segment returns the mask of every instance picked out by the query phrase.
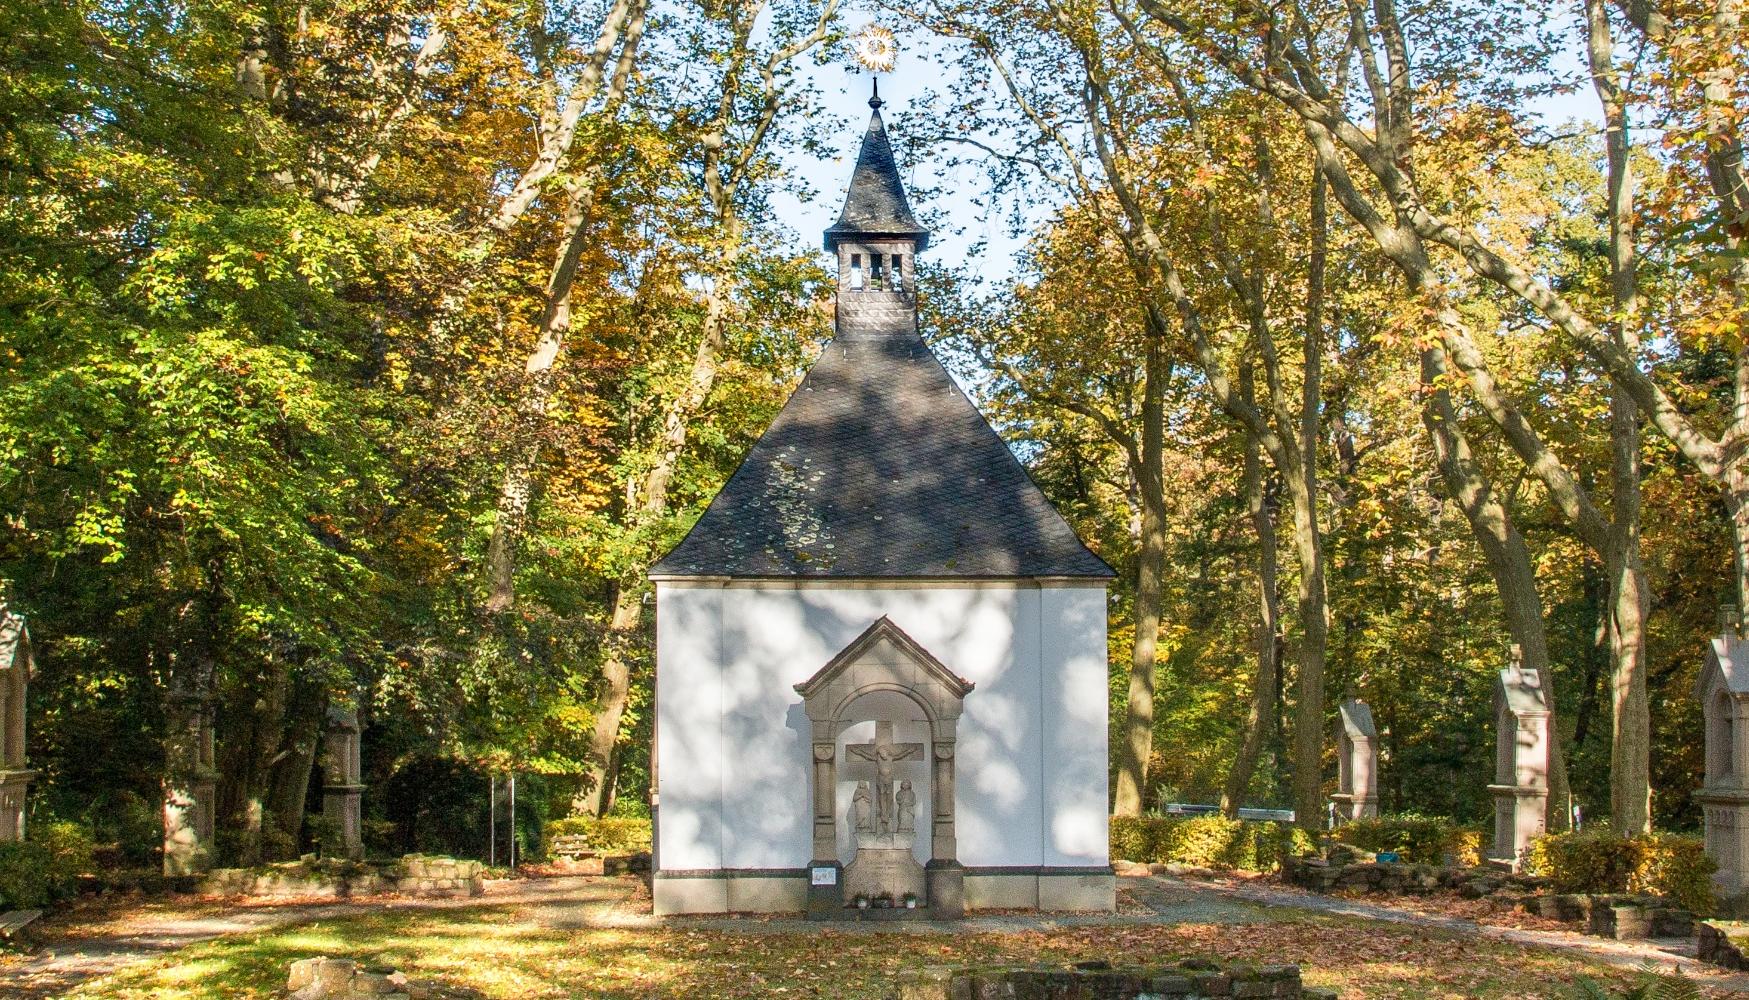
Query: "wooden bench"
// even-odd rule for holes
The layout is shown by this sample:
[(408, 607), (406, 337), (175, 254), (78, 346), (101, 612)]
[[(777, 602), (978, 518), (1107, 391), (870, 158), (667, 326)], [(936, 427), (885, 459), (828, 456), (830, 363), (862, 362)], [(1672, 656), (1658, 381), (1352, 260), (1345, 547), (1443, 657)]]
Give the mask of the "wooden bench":
[(554, 836), (548, 846), (549, 854), (557, 858), (576, 860), (596, 857), (597, 852), (589, 847), (586, 836), (579, 834)]
[(11, 940), (22, 930), (42, 916), (43, 910), (24, 910), (0, 913), (0, 939)]

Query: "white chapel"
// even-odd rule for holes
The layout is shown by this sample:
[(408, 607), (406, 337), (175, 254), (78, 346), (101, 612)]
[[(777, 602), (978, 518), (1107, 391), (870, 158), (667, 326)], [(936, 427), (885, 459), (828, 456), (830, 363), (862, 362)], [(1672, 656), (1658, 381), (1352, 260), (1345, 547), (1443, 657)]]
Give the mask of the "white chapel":
[(839, 267), (835, 338), (689, 534), (651, 569), (657, 612), (654, 905), (657, 913), (807, 911), (811, 918), (957, 917), (967, 909), (1113, 910), (1116, 886), (1108, 858), (1107, 565), (1082, 544), (918, 334), (914, 260), (929, 244), (907, 201), (875, 97), (841, 217), (824, 234)]

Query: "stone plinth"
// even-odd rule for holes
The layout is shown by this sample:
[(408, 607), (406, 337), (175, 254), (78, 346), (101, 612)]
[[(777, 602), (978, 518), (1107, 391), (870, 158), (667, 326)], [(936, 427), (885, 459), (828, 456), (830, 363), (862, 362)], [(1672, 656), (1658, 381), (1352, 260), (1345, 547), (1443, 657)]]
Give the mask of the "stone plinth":
[(37, 773), (28, 768), (25, 747), (26, 699), (28, 683), (34, 672), (34, 659), (27, 627), (24, 618), (8, 610), (4, 601), (0, 601), (0, 841), (23, 840), (25, 835), (26, 794), (29, 783)]
[(1496, 780), (1488, 788), (1495, 801), (1495, 835), (1488, 857), (1516, 869), (1529, 842), (1544, 832), (1547, 806), (1550, 744), (1550, 709), (1537, 672), (1521, 667), (1518, 648), (1513, 649), (1513, 666), (1498, 672), (1494, 705), (1497, 735)]
[(163, 783), (163, 867), (165, 875), (180, 876), (203, 873), (212, 867), (216, 788), (213, 723), (210, 701), (204, 694), (206, 683), (185, 678), (174, 683), (166, 704), (166, 762)]
[(325, 737), (323, 807), (324, 816), (340, 841), (335, 845), (324, 845), (325, 850), (334, 856), (357, 860), (364, 856), (362, 833), (362, 784), (360, 727), (355, 709), (334, 707), (329, 710)]
[(1339, 705), (1338, 762), (1338, 791), (1332, 798), (1336, 805), (1336, 815), (1339, 822), (1378, 816), (1377, 769), (1377, 732), (1370, 709), (1365, 702), (1350, 698)]
[(1713, 879), (1723, 912), (1735, 912), (1749, 905), (1749, 641), (1739, 634), (1734, 612), (1727, 612), (1724, 631), (1713, 639), (1695, 686), (1695, 696), (1703, 708), (1705, 762), (1703, 786), (1693, 795), (1704, 811), (1706, 851), (1718, 867)]
[(924, 867), (919, 864), (909, 849), (889, 848), (861, 848), (844, 871), (843, 899), (851, 904), (860, 895), (872, 900), (884, 896), (900, 906), (906, 894), (916, 897), (921, 907), (926, 900), (926, 884)]

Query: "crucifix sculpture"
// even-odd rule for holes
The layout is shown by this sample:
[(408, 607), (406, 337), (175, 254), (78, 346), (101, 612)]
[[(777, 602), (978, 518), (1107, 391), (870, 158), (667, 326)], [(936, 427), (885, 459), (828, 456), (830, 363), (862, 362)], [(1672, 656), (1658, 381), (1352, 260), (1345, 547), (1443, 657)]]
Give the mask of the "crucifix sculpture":
[(874, 762), (876, 766), (874, 789), (875, 818), (874, 831), (879, 836), (890, 836), (898, 831), (895, 814), (894, 763), (902, 761), (922, 760), (924, 747), (922, 743), (894, 743), (893, 738), (893, 722), (876, 722), (876, 735), (873, 743), (845, 745), (848, 758)]

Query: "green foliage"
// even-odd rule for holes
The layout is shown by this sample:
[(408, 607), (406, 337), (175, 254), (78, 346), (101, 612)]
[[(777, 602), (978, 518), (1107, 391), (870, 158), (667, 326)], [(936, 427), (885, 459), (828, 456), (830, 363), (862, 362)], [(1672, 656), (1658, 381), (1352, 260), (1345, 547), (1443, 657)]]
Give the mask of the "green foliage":
[(601, 818), (582, 816), (567, 817), (549, 822), (545, 828), (545, 837), (549, 845), (554, 837), (582, 834), (591, 848), (605, 853), (638, 853), (651, 851), (653, 833), (652, 822), (647, 818), (611, 815)]
[(1716, 864), (1706, 855), (1702, 841), (1695, 837), (1667, 834), (1622, 837), (1607, 828), (1599, 827), (1575, 833), (1547, 834), (1533, 841), (1527, 853), (1526, 872), (1549, 878), (1556, 891), (1567, 893), (1647, 893), (1669, 897), (1698, 915), (1710, 915), (1716, 903), (1711, 881)]
[(0, 909), (36, 909), (70, 897), (77, 889), (79, 877), (91, 871), (94, 845), (83, 829), (71, 822), (54, 822), (40, 825), (30, 831), (30, 839), (0, 843)]
[(1154, 816), (1112, 817), (1110, 828), (1111, 857), (1142, 863), (1173, 863), (1206, 868), (1266, 872), (1278, 870), (1282, 856), (1308, 852), (1315, 846), (1309, 834), (1291, 824), (1231, 819), (1218, 814), (1193, 817)]
[(1351, 821), (1343, 824), (1334, 831), (1336, 841), (1373, 853), (1396, 852), (1407, 862), (1421, 864), (1441, 864), (1449, 854), (1457, 864), (1471, 866), (1480, 864), (1483, 835), (1480, 831), (1460, 826), (1447, 818), (1405, 813)]

